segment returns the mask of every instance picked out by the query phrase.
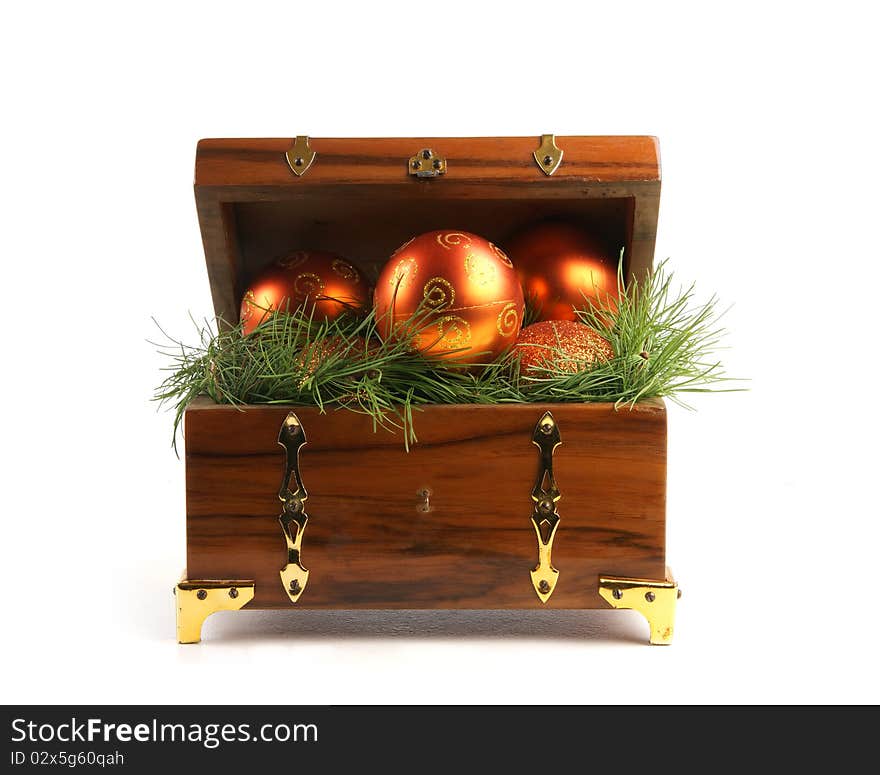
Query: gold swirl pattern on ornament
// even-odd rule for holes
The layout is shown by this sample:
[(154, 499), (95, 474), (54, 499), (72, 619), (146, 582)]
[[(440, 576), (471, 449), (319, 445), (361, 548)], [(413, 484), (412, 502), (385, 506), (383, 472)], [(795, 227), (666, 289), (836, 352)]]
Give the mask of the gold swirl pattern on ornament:
[(354, 281), (358, 280), (359, 276), (358, 270), (350, 263), (340, 258), (337, 258), (332, 261), (331, 266), (332, 271), (340, 277), (349, 281)]
[(454, 287), (447, 279), (437, 276), (428, 280), (424, 286), (423, 291), (424, 301), (429, 308), (436, 311), (447, 309), (453, 305), (455, 298), (455, 291)]
[(447, 315), (437, 320), (438, 342), (446, 345), (451, 349), (455, 349), (463, 347), (469, 344), (472, 338), (470, 325), (467, 321), (460, 317), (455, 315)]
[(489, 243), (499, 260), (507, 267), (512, 268), (513, 264), (511, 260), (506, 253), (493, 243)]
[(450, 250), (454, 247), (461, 246), (466, 248), (471, 246), (470, 236), (464, 233), (448, 232), (437, 233), (436, 239), (437, 243), (445, 249)]
[(293, 286), (295, 293), (300, 296), (317, 296), (324, 290), (324, 283), (317, 274), (309, 272), (305, 272), (298, 275), (294, 281)]
[(514, 302), (508, 302), (499, 313), (496, 320), (496, 327), (499, 333), (503, 337), (509, 337), (515, 334), (519, 328), (519, 316)]
[(485, 286), (496, 283), (498, 272), (497, 266), (486, 255), (474, 253), (468, 253), (465, 259), (464, 264), (466, 273), (469, 279), (479, 285)]
[(405, 257), (398, 262), (392, 274), (389, 284), (396, 289), (405, 287), (409, 285), (413, 285), (415, 276), (418, 270), (418, 265), (415, 259), (411, 257)]
[(286, 269), (291, 269), (301, 265), (308, 259), (309, 255), (306, 251), (296, 251), (279, 260), (278, 265)]

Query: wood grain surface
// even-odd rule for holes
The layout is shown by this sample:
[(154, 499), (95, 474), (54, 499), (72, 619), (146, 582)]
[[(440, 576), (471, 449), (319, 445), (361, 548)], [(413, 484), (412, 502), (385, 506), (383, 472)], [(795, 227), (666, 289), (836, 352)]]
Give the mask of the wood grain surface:
[[(561, 520), (553, 551), (553, 563), (561, 575), (547, 608), (607, 607), (595, 591), (599, 574), (664, 579), (665, 554), (666, 412), (662, 402), (645, 402), (630, 410), (603, 404), (476, 406), (432, 406), (415, 415), (419, 443), (407, 454), (400, 435), (373, 430), (369, 419), (344, 410), (321, 414), (315, 407), (251, 406), (242, 410), (197, 399), (185, 413), (188, 578), (243, 578), (256, 580), (255, 608), (290, 607), (278, 574), (287, 557), (278, 519), (283, 450), (277, 443), (279, 426), (291, 409), (296, 411), (309, 439), (301, 454), (301, 473), (309, 495), (306, 506), (310, 519), (304, 538), (302, 560), (312, 575), (296, 608), (542, 608), (528, 577), (537, 560), (530, 493), (538, 470), (538, 450), (531, 442), (534, 425), (548, 408), (559, 424), (563, 444), (555, 452), (555, 474), (563, 497), (559, 504)], [(431, 489), (431, 512), (418, 511), (420, 489)]]
[[(518, 228), (545, 217), (564, 216), (598, 232), (615, 253), (623, 246), (628, 275), (643, 276), (653, 261), (660, 188), (659, 151), (654, 137), (557, 137), (565, 156), (557, 172), (548, 178), (531, 157), (541, 138), (311, 138), (317, 156), (311, 168), (300, 178), (290, 171), (285, 156), (294, 138), (258, 139), (211, 139), (199, 141), (196, 158), (195, 193), (215, 311), (228, 321), (236, 321), (245, 281), (269, 262), (295, 249), (330, 249), (361, 265), (370, 277), (399, 245), (422, 231), (443, 228), (465, 229), (479, 233), (501, 245)], [(418, 179), (408, 174), (407, 160), (423, 147), (430, 147), (447, 158), (448, 173), (435, 179)]]

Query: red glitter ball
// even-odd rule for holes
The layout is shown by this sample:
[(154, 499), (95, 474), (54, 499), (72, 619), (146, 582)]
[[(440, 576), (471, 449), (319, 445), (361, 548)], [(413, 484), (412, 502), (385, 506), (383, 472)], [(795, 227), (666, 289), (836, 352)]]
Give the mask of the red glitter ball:
[(548, 368), (569, 373), (574, 373), (587, 370), (614, 357), (614, 351), (611, 345), (606, 339), (584, 324), (567, 320), (555, 320), (536, 323), (526, 327), (520, 333), (516, 342), (515, 352), (519, 355), (522, 373), (535, 375)]

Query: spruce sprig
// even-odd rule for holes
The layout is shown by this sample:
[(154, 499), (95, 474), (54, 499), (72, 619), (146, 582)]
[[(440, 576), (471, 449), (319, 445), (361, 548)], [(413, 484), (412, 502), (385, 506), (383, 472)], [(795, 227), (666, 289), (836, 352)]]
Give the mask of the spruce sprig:
[(375, 429), (401, 430), (406, 448), (416, 441), (414, 413), (427, 404), (492, 404), (538, 402), (613, 402), (619, 406), (662, 395), (684, 405), (681, 393), (724, 390), (718, 385), (731, 382), (714, 354), (726, 333), (719, 325), (718, 300), (714, 296), (704, 303), (695, 303), (695, 288), (675, 289), (664, 261), (642, 283), (633, 279), (625, 289), (622, 272), (618, 271), (619, 298), (590, 299), (575, 311), (579, 319), (610, 341), (616, 356), (572, 375), (563, 367), (571, 362), (561, 349), (552, 351), (543, 366), (526, 374), (521, 373), (518, 354), (511, 350), (492, 363), (469, 367), (458, 361), (453, 350), (443, 358), (412, 352), (409, 342), (432, 325), (432, 310), (420, 309), (393, 338), (384, 341), (378, 336), (376, 316), (347, 314), (332, 321), (316, 321), (313, 307), (301, 307), (269, 315), (252, 334), (244, 335), (241, 325), (198, 323), (199, 344), (187, 345), (168, 336), (159, 350), (170, 359), (167, 376), (155, 392), (156, 401), (175, 406), (174, 446), (185, 408), (196, 396), (206, 395), (219, 404), (293, 404), (318, 406), (321, 410), (342, 409), (370, 415)]

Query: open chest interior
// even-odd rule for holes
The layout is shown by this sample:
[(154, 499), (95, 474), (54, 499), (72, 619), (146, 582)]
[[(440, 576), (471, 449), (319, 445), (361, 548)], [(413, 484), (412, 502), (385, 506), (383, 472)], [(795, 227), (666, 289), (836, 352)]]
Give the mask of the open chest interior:
[[(195, 189), (208, 270), (216, 312), (230, 323), (237, 320), (238, 306), (247, 283), (271, 262), (294, 250), (328, 250), (354, 262), (372, 282), (394, 251), (415, 235), (439, 229), (454, 229), (479, 235), (502, 247), (529, 225), (552, 219), (574, 224), (594, 236), (611, 256), (623, 253), (624, 275), (642, 276), (652, 265), (660, 188), (659, 153), (652, 137), (572, 137), (555, 139), (564, 154), (555, 174), (547, 176), (536, 162), (537, 138), (456, 138), (310, 139), (309, 146), (316, 156), (301, 177), (293, 174), (286, 155), (293, 140), (203, 140), (197, 150)], [(444, 154), (445, 174), (427, 179), (409, 175), (408, 159), (422, 147)]]
[(397, 248), (417, 234), (446, 229), (475, 233), (486, 238), (502, 248), (524, 228), (548, 220), (557, 220), (572, 224), (595, 236), (609, 254), (616, 255), (623, 251), (625, 272), (632, 243), (633, 198), (540, 200), (504, 199), (463, 200), (442, 196), (443, 192), (427, 192), (430, 196), (382, 197), (378, 191), (375, 197), (347, 197), (345, 193), (303, 201), (241, 202), (232, 205), (239, 254), (241, 258), (240, 277), (246, 283), (252, 280), (266, 265), (294, 249), (323, 250), (339, 254), (359, 266), (369, 280), (374, 281), (380, 269)]

